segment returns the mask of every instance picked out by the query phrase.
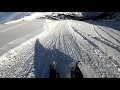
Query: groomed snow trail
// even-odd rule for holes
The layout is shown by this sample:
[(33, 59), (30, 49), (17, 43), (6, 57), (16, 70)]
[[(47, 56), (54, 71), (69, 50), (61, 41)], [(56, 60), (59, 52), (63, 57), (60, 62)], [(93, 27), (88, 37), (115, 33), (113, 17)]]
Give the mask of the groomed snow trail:
[[(75, 66), (75, 64), (79, 59), (82, 63), (82, 66), (80, 66), (82, 72), (85, 78), (115, 78), (120, 77), (120, 63), (119, 59), (120, 57), (118, 55), (115, 59), (113, 56), (113, 53), (109, 53), (104, 51), (107, 50), (100, 47), (105, 45), (106, 49), (108, 47), (115, 50), (115, 53), (119, 55), (120, 54), (119, 49), (120, 48), (116, 46), (120, 46), (119, 41), (110, 34), (109, 35), (107, 31), (103, 31), (106, 33), (113, 39), (115, 40), (116, 44), (113, 45), (113, 42), (103, 38), (104, 36), (101, 37), (100, 35), (92, 24), (87, 24), (87, 26), (82, 25), (87, 23), (83, 22), (77, 22), (70, 20), (54, 21), (50, 20), (46, 20), (46, 22), (44, 26), (45, 31), (43, 33), (36, 36), (27, 41), (27, 42), (23, 43), (17, 47), (0, 57), (0, 77), (3, 78), (7, 77), (8, 78), (47, 78), (49, 74), (49, 64), (54, 60), (57, 64), (57, 70), (60, 74), (61, 79), (62, 78), (71, 78), (70, 74), (71, 68)], [(89, 34), (85, 31), (80, 30), (80, 27), (82, 30), (82, 27), (88, 29), (85, 27), (89, 27), (89, 29), (93, 29), (90, 31), (95, 33), (93, 34), (95, 35)], [(99, 42), (98, 44), (96, 43)], [(109, 46), (111, 45), (112, 47)]]

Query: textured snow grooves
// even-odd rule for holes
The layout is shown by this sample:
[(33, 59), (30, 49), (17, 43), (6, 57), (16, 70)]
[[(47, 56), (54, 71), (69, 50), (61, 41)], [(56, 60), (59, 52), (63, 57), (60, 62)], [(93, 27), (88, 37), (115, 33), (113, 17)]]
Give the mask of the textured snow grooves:
[[(46, 78), (48, 77), (49, 69), (49, 64), (54, 60), (57, 64), (57, 71), (59, 71), (60, 75), (60, 77), (66, 78), (70, 78), (70, 73), (71, 67), (73, 67), (74, 66), (76, 61), (81, 60), (82, 64), (81, 70), (85, 78), (97, 78), (95, 77), (104, 78), (115, 78), (120, 77), (119, 74), (120, 76), (119, 68), (120, 70), (120, 65), (118, 61), (114, 59), (114, 57), (109, 55), (105, 52), (96, 44), (91, 40), (96, 40), (100, 41), (117, 50), (118, 51), (120, 50), (118, 45), (106, 39), (101, 35), (99, 33), (93, 25), (93, 27), (95, 31), (100, 37), (95, 38), (90, 35), (86, 34), (75, 28), (75, 26), (74, 22), (70, 21), (56, 21), (52, 22), (46, 21), (47, 23), (44, 28), (46, 29), (43, 33), (38, 35), (27, 41), (0, 57), (0, 77), (5, 78), (5, 77), (10, 78), (15, 78), (13, 77), (20, 78)], [(111, 36), (110, 33), (109, 36)]]

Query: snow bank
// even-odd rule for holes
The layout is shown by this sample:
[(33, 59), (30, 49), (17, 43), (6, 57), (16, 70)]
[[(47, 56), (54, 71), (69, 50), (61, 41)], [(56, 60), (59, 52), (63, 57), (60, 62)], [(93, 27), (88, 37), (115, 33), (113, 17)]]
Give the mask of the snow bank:
[(72, 15), (81, 16), (83, 15), (79, 12), (36, 12), (34, 13), (30, 14), (32, 15), (26, 16), (20, 19), (7, 22), (4, 24), (16, 23), (22, 21), (26, 21), (33, 20), (37, 18), (44, 17), (45, 15), (49, 15), (52, 16), (50, 15), (55, 16), (59, 14)]
[[(31, 15), (23, 17), (23, 18), (16, 20), (11, 21), (4, 24), (16, 23), (22, 21), (27, 21), (35, 19), (39, 16), (40, 17), (44, 16), (46, 13), (36, 12), (34, 13), (31, 14)], [(48, 14), (48, 13), (47, 12), (47, 14)]]

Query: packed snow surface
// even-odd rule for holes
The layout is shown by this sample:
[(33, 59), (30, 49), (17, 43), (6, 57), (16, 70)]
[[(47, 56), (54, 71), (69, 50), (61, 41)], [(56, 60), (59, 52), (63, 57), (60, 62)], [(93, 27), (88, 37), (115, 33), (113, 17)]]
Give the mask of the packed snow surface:
[[(80, 68), (83, 74), (84, 78), (119, 78), (120, 76), (120, 30), (119, 22), (112, 22), (84, 21), (86, 22), (81, 21), (69, 20), (64, 20), (58, 21), (45, 19), (47, 20), (44, 23), (44, 32), (30, 39), (11, 50), (0, 57), (0, 77), (3, 78), (48, 78), (49, 72), (49, 64), (54, 60), (57, 64), (57, 70), (60, 74), (60, 78), (70, 78), (71, 73), (70, 75), (71, 68), (75, 66), (76, 61), (81, 61), (83, 65), (80, 65)], [(110, 27), (108, 27), (112, 25), (110, 24), (114, 25), (114, 28)]]

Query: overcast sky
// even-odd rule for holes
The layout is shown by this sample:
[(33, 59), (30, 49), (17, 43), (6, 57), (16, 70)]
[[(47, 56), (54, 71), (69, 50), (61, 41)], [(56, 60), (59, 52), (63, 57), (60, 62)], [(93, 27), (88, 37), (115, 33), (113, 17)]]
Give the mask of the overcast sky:
[(31, 14), (33, 12), (0, 12), (0, 23), (4, 23), (8, 21), (15, 20), (27, 15)]

